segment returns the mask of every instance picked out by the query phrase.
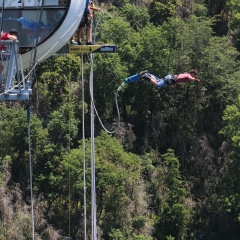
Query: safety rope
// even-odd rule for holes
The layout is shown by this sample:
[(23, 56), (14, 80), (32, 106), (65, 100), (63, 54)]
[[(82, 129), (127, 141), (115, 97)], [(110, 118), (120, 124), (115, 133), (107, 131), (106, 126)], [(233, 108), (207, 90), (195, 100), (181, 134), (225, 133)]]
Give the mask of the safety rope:
[(118, 128), (120, 125), (120, 113), (118, 105), (118, 101), (117, 100), (118, 95), (119, 94), (115, 93), (115, 103), (117, 111), (117, 125), (115, 129), (111, 131), (106, 128), (102, 122), (94, 103), (93, 92), (90, 88), (90, 92), (91, 102), (92, 104), (97, 117), (100, 123), (100, 124), (105, 131), (110, 134), (111, 134), (115, 133)]
[(32, 178), (32, 164), (31, 147), (31, 140), (30, 123), (30, 111), (29, 104), (28, 102), (26, 107), (27, 113), (28, 129), (28, 136), (29, 152), (29, 161), (30, 177), (30, 192), (31, 204), (31, 208), (32, 224), (32, 239), (34, 240), (34, 228), (35, 230), (34, 223), (34, 209), (33, 205), (34, 205), (33, 195)]
[[(90, 67), (91, 65), (90, 72), (90, 78), (89, 87), (91, 99), (91, 204), (92, 224), (92, 240), (97, 240), (97, 231), (96, 202), (96, 188), (95, 181), (96, 183), (95, 168), (95, 156), (94, 127), (94, 110), (96, 110), (93, 99), (93, 60), (94, 56), (93, 53), (90, 53)], [(98, 25), (102, 18), (101, 18), (100, 18), (95, 27), (94, 36), (94, 42), (93, 42), (95, 45), (96, 32)], [(103, 17), (103, 12), (101, 9), (102, 13), (102, 17)], [(89, 33), (92, 35), (92, 32)]]
[[(92, 240), (97, 240), (97, 229), (96, 198), (96, 187), (95, 182), (96, 184), (95, 167), (95, 154), (94, 133), (94, 112), (95, 112), (100, 123), (104, 130), (109, 133), (113, 133), (115, 132), (117, 128), (115, 130), (111, 131), (107, 130), (103, 124), (100, 118), (94, 103), (93, 84), (93, 64), (94, 54), (90, 52), (90, 78), (89, 87), (91, 102), (91, 197), (91, 203), (92, 223)], [(102, 20), (104, 13), (102, 9), (98, 9), (102, 11), (102, 16), (98, 21), (95, 28), (94, 35), (94, 42), (93, 42), (95, 45), (96, 36), (96, 32), (99, 22)], [(119, 127), (120, 123), (120, 115), (117, 100), (117, 94), (115, 94), (116, 105), (118, 113), (118, 120), (117, 127)]]
[[(32, 239), (34, 240), (34, 218), (33, 199), (32, 180), (32, 168), (31, 149), (31, 144), (30, 125), (30, 114), (29, 103), (27, 104), (28, 122), (28, 130), (29, 148), (29, 159), (30, 177), (30, 185), (31, 203), (32, 221)], [(34, 29), (34, 33), (35, 37), (33, 40), (33, 49), (30, 62), (29, 71), (31, 68), (31, 63), (35, 64), (36, 60), (37, 47), (38, 43), (38, 29), (39, 29), (42, 16), (43, 8), (44, 4), (44, 0), (42, 0), (41, 10), (40, 15), (38, 22), (37, 29)], [(38, 8), (37, 14), (37, 18), (38, 20), (39, 10), (39, 6)], [(16, 67), (18, 66), (17, 63), (17, 59), (15, 59), (16, 63)], [(32, 78), (32, 74), (29, 74), (30, 78)], [(19, 72), (17, 69), (17, 74), (19, 74)], [(20, 83), (18, 83), (19, 85), (20, 87)], [(34, 39), (36, 40), (35, 42)], [(34, 73), (33, 70), (32, 72)], [(35, 71), (35, 68), (34, 69)]]
[[(95, 173), (95, 153), (94, 134), (94, 104), (92, 100), (91, 101), (91, 184), (92, 182), (91, 187), (92, 196), (91, 200), (92, 206), (92, 240), (97, 240), (97, 236), (96, 219), (96, 198)], [(90, 63), (91, 67), (90, 74), (90, 84), (89, 82), (90, 91), (93, 95), (93, 55), (94, 54), (90, 53)]]
[[(32, 180), (32, 168), (31, 149), (31, 144), (30, 125), (30, 113), (29, 104), (27, 104), (28, 120), (28, 130), (29, 148), (29, 159), (30, 177), (30, 186), (31, 202), (32, 220), (32, 239), (34, 240), (34, 218), (33, 199)], [(38, 20), (39, 11), (39, 7), (38, 6), (37, 16), (38, 22), (37, 29), (34, 29), (34, 33), (35, 37), (34, 39), (33, 37), (33, 50), (31, 54), (31, 59), (30, 63), (29, 70), (31, 69), (31, 65), (36, 63), (36, 58), (37, 50), (39, 30), (41, 21), (44, 3), (44, 0), (42, 0), (41, 10), (40, 15)], [(17, 59), (15, 59), (16, 63), (16, 67), (18, 66), (17, 63)], [(19, 74), (18, 68), (17, 70), (17, 74)], [(32, 77), (32, 73), (30, 76), (30, 80)], [(20, 87), (20, 82), (19, 85)], [(35, 41), (34, 40), (35, 38)], [(35, 71), (35, 68), (34, 69)], [(34, 71), (33, 72), (34, 74)]]
[(85, 101), (84, 103), (85, 97), (85, 93), (83, 73), (83, 53), (81, 54), (82, 72), (82, 148), (83, 156), (82, 154), (83, 166), (83, 172), (84, 190), (84, 240), (87, 240), (87, 236), (86, 211), (86, 155), (85, 138), (85, 119), (84, 114), (85, 116)]

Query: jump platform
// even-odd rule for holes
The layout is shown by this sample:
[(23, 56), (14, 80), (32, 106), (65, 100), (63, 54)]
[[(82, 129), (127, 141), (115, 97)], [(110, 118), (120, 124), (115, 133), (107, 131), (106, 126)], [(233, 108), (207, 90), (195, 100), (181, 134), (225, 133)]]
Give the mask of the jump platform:
[(67, 45), (65, 46), (57, 52), (57, 54), (72, 53), (72, 54), (89, 53), (117, 53), (118, 51), (118, 47), (115, 45)]

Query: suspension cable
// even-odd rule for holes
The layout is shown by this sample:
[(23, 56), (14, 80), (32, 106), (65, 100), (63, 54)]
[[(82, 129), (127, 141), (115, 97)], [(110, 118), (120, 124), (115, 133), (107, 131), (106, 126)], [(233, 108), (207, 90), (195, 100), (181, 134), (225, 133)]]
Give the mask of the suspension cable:
[[(96, 183), (95, 174), (95, 149), (94, 126), (94, 104), (92, 96), (93, 96), (93, 60), (94, 56), (93, 53), (90, 53), (90, 78), (89, 87), (91, 98), (91, 204), (92, 224), (92, 240), (97, 240), (97, 229), (96, 210), (96, 188), (95, 181)], [(92, 30), (90, 33), (90, 38), (92, 38)], [(94, 45), (95, 43), (95, 36), (94, 37)], [(93, 34), (96, 35), (96, 31)]]
[(82, 154), (83, 166), (83, 171), (84, 191), (84, 240), (87, 240), (86, 221), (86, 155), (85, 138), (85, 120), (84, 116), (85, 114), (85, 107), (84, 109), (85, 101), (84, 103), (85, 98), (84, 94), (85, 94), (84, 86), (83, 69), (83, 53), (81, 54), (82, 72), (82, 148), (83, 156)]
[[(30, 177), (30, 185), (31, 203), (32, 221), (32, 239), (34, 240), (34, 214), (33, 203), (33, 199), (32, 180), (32, 166), (31, 151), (31, 147), (30, 122), (30, 112), (29, 105), (27, 105), (28, 119), (28, 130), (29, 148), (29, 159)], [(38, 20), (38, 22), (37, 29), (34, 29), (34, 33), (35, 37), (35, 45), (33, 41), (33, 49), (31, 57), (31, 61), (30, 63), (29, 70), (30, 70), (32, 66), (30, 65), (35, 64), (36, 60), (37, 48), (38, 43), (39, 29), (42, 16), (43, 8), (44, 4), (44, 0), (42, 0), (42, 4), (41, 9), (40, 16)], [(38, 6), (37, 17), (38, 19), (39, 8)], [(32, 74), (30, 74), (30, 78), (32, 78)], [(35, 72), (34, 70), (33, 74)], [(17, 62), (17, 59), (16, 60)], [(17, 64), (16, 65), (17, 67)]]
[(31, 147), (31, 141), (30, 124), (30, 111), (29, 104), (28, 102), (26, 107), (27, 113), (28, 129), (28, 135), (29, 151), (29, 161), (30, 177), (30, 189), (31, 203), (31, 207), (32, 223), (32, 239), (34, 240), (34, 218), (33, 197), (32, 179), (32, 164)]
[[(95, 168), (95, 158), (94, 127), (94, 112), (95, 112), (99, 120), (105, 131), (106, 131), (110, 133), (114, 133), (108, 131), (103, 125), (96, 108), (94, 103), (93, 96), (93, 61), (94, 57), (93, 53), (90, 53), (90, 77), (89, 86), (91, 101), (91, 203), (92, 225), (92, 240), (97, 240), (97, 233), (96, 200), (96, 188), (95, 181), (96, 183)], [(85, 127), (84, 114), (85, 114), (84, 109), (84, 90), (83, 67), (83, 54), (81, 55), (82, 65), (82, 130), (83, 134), (82, 137), (83, 165), (83, 169), (84, 191), (84, 239), (87, 240), (86, 221), (86, 174), (85, 145), (85, 130), (84, 125)], [(95, 44), (96, 32), (99, 23), (102, 19), (104, 14), (102, 9), (100, 9), (102, 13), (102, 16), (97, 23), (95, 28), (94, 35), (94, 42)], [(115, 94), (116, 99), (116, 103), (118, 114), (118, 122), (120, 122), (120, 118), (119, 111), (117, 103), (117, 94)]]
[[(91, 180), (92, 200), (91, 198), (92, 206), (92, 240), (97, 240), (96, 217), (96, 199), (95, 174), (95, 153), (94, 134), (94, 105), (92, 100), (91, 102)], [(89, 83), (90, 88), (90, 92), (93, 93), (93, 55), (91, 52), (90, 54), (91, 67), (90, 74), (90, 85)]]

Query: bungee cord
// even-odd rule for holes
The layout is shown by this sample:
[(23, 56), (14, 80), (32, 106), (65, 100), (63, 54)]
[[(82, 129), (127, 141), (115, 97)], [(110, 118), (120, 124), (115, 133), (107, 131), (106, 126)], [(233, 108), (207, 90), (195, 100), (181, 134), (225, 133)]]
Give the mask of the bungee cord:
[[(92, 225), (92, 238), (93, 240), (97, 240), (97, 227), (96, 206), (96, 191), (95, 180), (96, 182), (95, 175), (95, 153), (94, 132), (94, 109), (97, 115), (98, 115), (97, 111), (94, 104), (93, 97), (93, 55), (91, 52), (90, 57), (90, 67), (91, 65), (90, 74), (90, 78), (89, 87), (91, 99), (91, 184), (91, 203)], [(84, 239), (86, 240), (87, 238), (86, 221), (86, 174), (85, 145), (85, 136), (84, 107), (84, 89), (83, 68), (83, 54), (81, 55), (82, 61), (82, 113), (82, 117), (83, 145), (82, 144), (83, 152), (83, 168), (84, 174), (83, 172), (84, 184)], [(101, 10), (102, 14), (101, 18), (98, 21), (94, 29), (94, 42), (95, 44), (96, 35), (96, 31), (98, 27), (98, 25), (103, 18), (104, 14), (103, 10), (99, 8)], [(99, 116), (98, 117), (100, 120)]]
[[(115, 133), (117, 129), (120, 125), (120, 113), (118, 105), (117, 97), (118, 97), (117, 93), (115, 93), (115, 103), (117, 111), (117, 125), (115, 129), (111, 131), (106, 128), (102, 122), (102, 121), (99, 115), (95, 105), (94, 103), (93, 92), (91, 88), (90, 89), (90, 94), (91, 102), (93, 106), (95, 113), (98, 119), (100, 124), (105, 131), (110, 134), (111, 134)], [(93, 67), (91, 64), (91, 68)]]
[[(90, 78), (89, 87), (91, 99), (91, 205), (92, 225), (92, 240), (97, 240), (97, 223), (96, 204), (96, 188), (95, 181), (96, 183), (95, 168), (95, 144), (94, 139), (95, 141), (94, 134), (94, 111), (97, 112), (94, 104), (93, 97), (93, 61), (94, 57), (93, 53), (90, 53)], [(94, 33), (94, 44), (95, 42), (96, 32), (98, 25), (98, 23), (103, 19), (101, 18), (100, 18), (96, 25)], [(101, 9), (102, 13), (102, 18), (103, 16), (103, 12)]]
[[(95, 105), (94, 103), (93, 90), (94, 89), (90, 88), (90, 92), (91, 104), (92, 104), (96, 115), (98, 119), (100, 124), (105, 131), (110, 134), (111, 134), (115, 133), (117, 129), (120, 125), (120, 114), (117, 100), (117, 96), (115, 93), (115, 103), (117, 111), (117, 125), (115, 129), (113, 130), (112, 131), (107, 129), (102, 122)], [(96, 32), (99, 24), (102, 20), (104, 16), (104, 12), (100, 7), (99, 9), (102, 13), (102, 15), (96, 24), (96, 26), (94, 30), (94, 42), (95, 44), (96, 36)], [(91, 68), (92, 70), (93, 66), (93, 55), (91, 55), (92, 58), (90, 62)]]

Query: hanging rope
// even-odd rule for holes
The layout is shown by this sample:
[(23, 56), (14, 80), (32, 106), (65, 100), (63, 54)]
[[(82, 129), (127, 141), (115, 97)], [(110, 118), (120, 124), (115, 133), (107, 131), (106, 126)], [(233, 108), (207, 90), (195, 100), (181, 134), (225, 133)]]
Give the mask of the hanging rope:
[[(111, 134), (115, 133), (117, 128), (120, 126), (120, 114), (117, 99), (117, 94), (115, 94), (115, 101), (117, 112), (117, 127), (113, 130), (112, 131), (107, 129), (102, 122), (95, 105), (94, 102), (93, 92), (91, 88), (90, 89), (91, 104), (92, 104), (97, 117), (100, 123), (100, 124), (105, 131)], [(102, 14), (99, 20), (98, 20), (94, 29), (94, 43), (95, 45), (96, 36), (96, 32), (100, 22), (101, 22), (104, 16), (104, 12), (100, 7), (99, 9)], [(93, 65), (93, 55), (91, 55), (91, 62), (90, 60), (91, 69), (92, 71)]]
[[(27, 108), (28, 124), (28, 130), (29, 148), (29, 159), (30, 177), (30, 187), (31, 203), (32, 221), (32, 239), (34, 240), (34, 216), (33, 199), (32, 180), (32, 168), (31, 149), (31, 144), (30, 125), (30, 113), (29, 104), (27, 104)], [(44, 0), (42, 0), (42, 3), (40, 16), (38, 22), (37, 29), (34, 29), (35, 40), (35, 46), (33, 42), (33, 49), (31, 57), (31, 61), (29, 69), (30, 70), (32, 66), (32, 64), (35, 65), (36, 63), (36, 57), (38, 41), (38, 29), (39, 29), (42, 16), (43, 8), (44, 4)], [(39, 11), (39, 7), (37, 13), (37, 19), (38, 17)], [(32, 74), (30, 74), (30, 78), (32, 78)], [(30, 71), (30, 73), (32, 72), (34, 71)], [(17, 67), (17, 62), (16, 64)], [(17, 61), (17, 59), (15, 60)], [(34, 67), (33, 69), (35, 69)]]
[[(93, 61), (94, 57), (93, 53), (90, 53), (90, 75), (89, 88), (91, 100), (91, 204), (92, 226), (92, 240), (97, 240), (97, 225), (96, 202), (96, 188), (95, 181), (96, 183), (95, 168), (95, 146), (94, 139), (95, 141), (94, 134), (94, 112), (95, 112), (101, 124), (105, 131), (109, 133), (113, 133), (117, 130), (111, 132), (106, 129), (102, 123), (94, 103), (93, 94)], [(85, 149), (85, 132), (84, 125), (85, 127), (84, 118), (84, 91), (83, 68), (83, 53), (82, 55), (82, 109), (83, 107), (82, 112), (83, 117), (82, 120), (83, 142), (83, 164), (84, 172), (83, 176), (84, 180), (84, 234), (85, 240), (87, 239), (86, 226), (86, 172)], [(102, 16), (97, 23), (95, 28), (94, 35), (94, 42), (95, 44), (96, 32), (99, 23), (102, 19), (104, 14), (102, 9), (100, 9), (102, 13)], [(120, 117), (117, 101), (117, 95), (115, 94), (116, 105), (118, 113), (118, 125), (119, 127)]]
[(28, 102), (26, 107), (27, 113), (28, 129), (28, 135), (29, 151), (29, 161), (30, 177), (30, 191), (31, 203), (31, 207), (32, 223), (32, 239), (34, 240), (34, 228), (35, 230), (34, 223), (34, 216), (33, 197), (32, 180), (32, 165), (31, 148), (31, 142), (30, 125), (30, 111), (29, 104)]
[[(91, 203), (92, 223), (92, 240), (97, 240), (97, 228), (96, 209), (96, 190), (95, 181), (96, 183), (95, 174), (95, 156), (94, 129), (94, 112), (95, 108), (93, 100), (93, 55), (94, 54), (90, 53), (90, 67), (91, 65), (90, 74), (90, 81), (89, 86), (90, 90), (91, 102)], [(94, 42), (95, 44), (96, 30), (96, 29), (98, 25), (98, 23), (97, 23), (95, 28), (94, 37)], [(93, 32), (89, 33), (92, 34), (92, 33)]]
[(111, 131), (106, 128), (102, 122), (100, 117), (99, 116), (98, 112), (95, 106), (93, 97), (93, 93), (90, 88), (90, 93), (91, 101), (93, 105), (93, 107), (95, 111), (97, 117), (103, 129), (110, 134), (111, 134), (115, 133), (117, 129), (120, 125), (120, 114), (118, 104), (118, 95), (119, 94), (115, 93), (115, 103), (117, 111), (117, 125), (115, 129)]
[[(97, 236), (96, 219), (96, 199), (95, 174), (95, 153), (94, 134), (94, 105), (92, 100), (91, 103), (91, 184), (92, 182), (91, 187), (92, 197), (91, 201), (92, 205), (92, 240), (97, 240)], [(90, 92), (93, 93), (93, 55), (91, 52), (90, 57), (91, 66), (90, 75)]]
[[(115, 132), (117, 128), (113, 131), (108, 131), (104, 126), (100, 118), (94, 103), (93, 84), (93, 61), (94, 57), (93, 53), (90, 53), (90, 81), (89, 86), (91, 101), (91, 179), (92, 187), (91, 189), (92, 193), (92, 197), (91, 201), (92, 205), (92, 240), (97, 240), (97, 227), (96, 206), (96, 190), (95, 181), (96, 183), (95, 174), (95, 153), (94, 134), (94, 112), (95, 112), (101, 125), (105, 131), (109, 133), (113, 133)], [(116, 105), (118, 113), (118, 120), (117, 127), (119, 127), (120, 121), (120, 115), (118, 106), (117, 101), (117, 95), (115, 94)], [(94, 42), (95, 44), (96, 32), (99, 22), (102, 20), (103, 16), (103, 12), (101, 8), (102, 16), (97, 23), (95, 28), (94, 35)]]
[(84, 190), (84, 240), (87, 240), (87, 236), (86, 217), (86, 155), (85, 138), (85, 117), (84, 119), (85, 111), (85, 106), (84, 108), (85, 102), (84, 103), (85, 97), (84, 93), (85, 95), (83, 72), (83, 54), (81, 54), (82, 72), (82, 148), (83, 156), (82, 154), (83, 162), (83, 172)]

